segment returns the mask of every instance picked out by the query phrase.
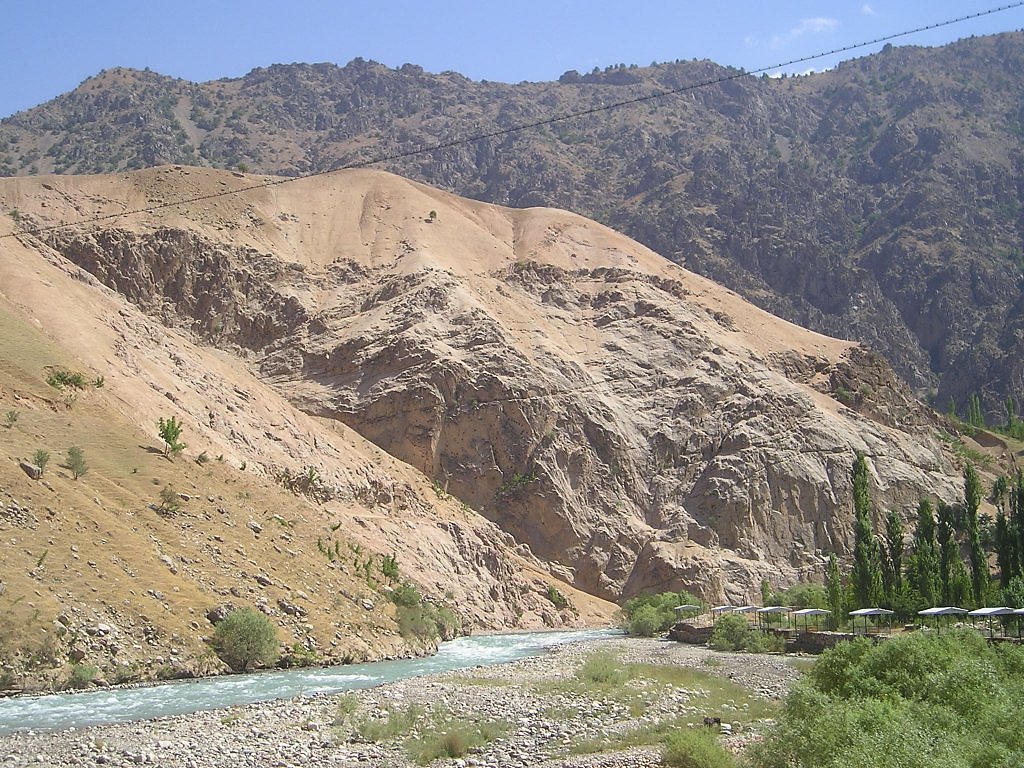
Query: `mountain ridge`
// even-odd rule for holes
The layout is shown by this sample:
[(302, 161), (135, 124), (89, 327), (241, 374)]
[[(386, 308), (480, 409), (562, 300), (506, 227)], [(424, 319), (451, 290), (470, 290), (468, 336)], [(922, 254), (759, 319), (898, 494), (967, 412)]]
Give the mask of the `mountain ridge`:
[[(601, 221), (803, 326), (860, 340), (881, 352), (920, 395), (964, 407), (970, 393), (978, 392), (991, 419), (999, 419), (1006, 396), (1021, 393), (1019, 296), (1024, 191), (1018, 182), (1024, 162), (1020, 84), (1006, 74), (1021, 62), (1021, 32), (958, 41), (942, 48), (892, 47), (807, 78), (745, 78), (662, 100), (386, 164), (389, 169), (473, 198), (520, 207), (542, 204), (573, 210)], [(191, 162), (291, 174), (312, 172), (435, 143), (443, 137), (468, 136), (714, 78), (727, 70), (708, 62), (679, 62), (651, 67), (615, 67), (582, 75), (566, 73), (558, 83), (504, 84), (472, 81), (455, 73), (430, 74), (412, 64), (395, 69), (356, 59), (347, 65), (272, 65), (238, 78), (197, 85), (148, 73), (113, 69), (87, 81), (74, 92), (0, 122), (0, 172), (111, 170), (169, 162)]]
[[(652, 589), (688, 587), (711, 598), (749, 599), (764, 578), (793, 581), (817, 576), (826, 552), (848, 550), (849, 468), (855, 450), (865, 451), (875, 463), (878, 502), (910, 514), (922, 492), (956, 499), (955, 471), (935, 436), (936, 418), (914, 400), (880, 357), (856, 345), (814, 334), (744, 302), (738, 295), (680, 267), (602, 225), (553, 209), (509, 209), (460, 198), (378, 171), (349, 171), (277, 187), (265, 187), (34, 238), (22, 236), (25, 265), (39, 258), (76, 266), (81, 281), (129, 301), (152, 322), (240, 365), (300, 418), (326, 425), (341, 423), (428, 479), (439, 499), (454, 498), (499, 527), (556, 576), (608, 599)], [(255, 185), (260, 177), (181, 166), (100, 177), (20, 177), (0, 182), (0, 205), (17, 206), (25, 223), (44, 226), (74, 213), (97, 216), (137, 207), (137, 203)], [(177, 395), (169, 380), (159, 384), (215, 438), (269, 473), (315, 465), (326, 482), (346, 487), (348, 471), (330, 470), (297, 428), (268, 416), (275, 428), (256, 441), (234, 424), (246, 403), (227, 390), (205, 426), (202, 402)], [(293, 435), (294, 446), (271, 439), (277, 427)]]

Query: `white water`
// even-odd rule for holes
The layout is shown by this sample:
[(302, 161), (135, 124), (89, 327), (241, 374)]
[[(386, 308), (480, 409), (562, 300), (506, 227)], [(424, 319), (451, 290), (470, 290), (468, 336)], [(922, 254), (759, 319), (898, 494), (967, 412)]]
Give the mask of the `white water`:
[(616, 630), (587, 630), (579, 631), (541, 632), (465, 637), (441, 644), (437, 655), (421, 658), (330, 667), (265, 672), (168, 682), (150, 686), (0, 699), (0, 734), (21, 730), (56, 730), (146, 719), (300, 696), (365, 688), (409, 678), (477, 666), (502, 663), (540, 654), (557, 645), (617, 635)]

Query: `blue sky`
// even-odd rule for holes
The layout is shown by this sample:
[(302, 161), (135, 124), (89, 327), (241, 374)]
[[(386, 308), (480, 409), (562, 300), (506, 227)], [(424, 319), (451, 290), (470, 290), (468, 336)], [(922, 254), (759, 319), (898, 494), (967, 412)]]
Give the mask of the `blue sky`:
[[(1013, 0), (874, 0), (867, 2), (644, 0), (558, 0), (391, 2), (228, 0), (157, 2), (119, 0), (18, 2), (7, 1), (0, 29), (0, 66), (5, 75), (0, 91), (0, 117), (39, 104), (73, 88), (101, 69), (117, 66), (145, 68), (196, 82), (242, 75), (255, 67), (278, 63), (327, 61), (343, 64), (358, 56), (396, 66), (410, 62), (435, 72), (453, 69), (471, 78), (511, 82), (555, 79), (569, 68), (583, 72), (613, 64), (703, 58), (750, 70), (1011, 3)], [(937, 45), (965, 36), (1024, 28), (1024, 6), (976, 20), (905, 38), (893, 44)], [(789, 68), (798, 72), (833, 65), (834, 59)], [(878, 45), (845, 56), (865, 55)]]

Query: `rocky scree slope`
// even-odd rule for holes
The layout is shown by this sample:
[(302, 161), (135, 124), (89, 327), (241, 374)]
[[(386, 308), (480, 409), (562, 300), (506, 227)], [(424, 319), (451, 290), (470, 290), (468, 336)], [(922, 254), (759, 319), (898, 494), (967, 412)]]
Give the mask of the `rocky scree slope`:
[[(534, 130), (404, 159), (387, 168), (465, 196), (512, 206), (546, 205), (569, 209), (610, 225), (677, 262), (732, 288), (771, 312), (818, 331), (864, 342), (884, 355), (914, 390), (945, 407), (950, 397), (963, 409), (969, 393), (979, 392), (991, 418), (1004, 418), (1004, 397), (1024, 391), (1020, 296), (1024, 250), (1024, 111), (1024, 84), (1012, 73), (1024, 70), (1024, 32), (963, 40), (941, 48), (893, 47), (813, 76), (781, 79), (743, 78)], [(478, 83), (451, 72), (432, 74), (410, 64), (395, 70), (358, 58), (347, 65), (274, 65), (238, 78), (198, 84), (126, 69), (106, 70), (70, 93), (0, 122), (0, 174), (109, 172), (176, 161), (289, 175), (324, 169), (715, 79), (736, 72), (702, 60), (564, 74), (557, 83)]]
[[(848, 549), (850, 528), (849, 473), (855, 450), (865, 451), (874, 469), (874, 497), (882, 509), (912, 510), (923, 492), (956, 498), (954, 472), (934, 439), (930, 413), (916, 402), (880, 357), (855, 344), (820, 336), (777, 318), (597, 223), (552, 209), (513, 210), (465, 200), (381, 172), (348, 172), (172, 208), (87, 229), (53, 230), (23, 247), (68, 260), (173, 332), (230, 356), (306, 420), (344, 425), (432, 480), (437, 496), (454, 498), (498, 525), (557, 575), (592, 594), (612, 598), (651, 589), (690, 588), (710, 599), (750, 599), (764, 577), (778, 583), (820, 574), (824, 552)], [(118, 176), (18, 178), (0, 184), (0, 204), (18, 208), (26, 222), (46, 225), (62, 211), (91, 216), (255, 183), (258, 178), (194, 168), (168, 167)], [(306, 440), (295, 445), (314, 461), (323, 448)]]

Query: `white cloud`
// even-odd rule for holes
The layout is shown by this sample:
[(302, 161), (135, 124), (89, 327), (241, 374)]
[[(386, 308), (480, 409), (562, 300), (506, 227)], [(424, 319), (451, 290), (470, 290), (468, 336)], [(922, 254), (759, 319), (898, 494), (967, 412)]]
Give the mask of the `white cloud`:
[(771, 40), (771, 47), (776, 49), (785, 47), (796, 39), (808, 34), (818, 34), (830, 31), (838, 27), (840, 21), (836, 19), (821, 17), (802, 19), (800, 24), (784, 34), (774, 36)]
[(865, 3), (861, 9), (863, 14), (869, 16), (877, 16), (877, 12), (874, 10), (870, 4)]

